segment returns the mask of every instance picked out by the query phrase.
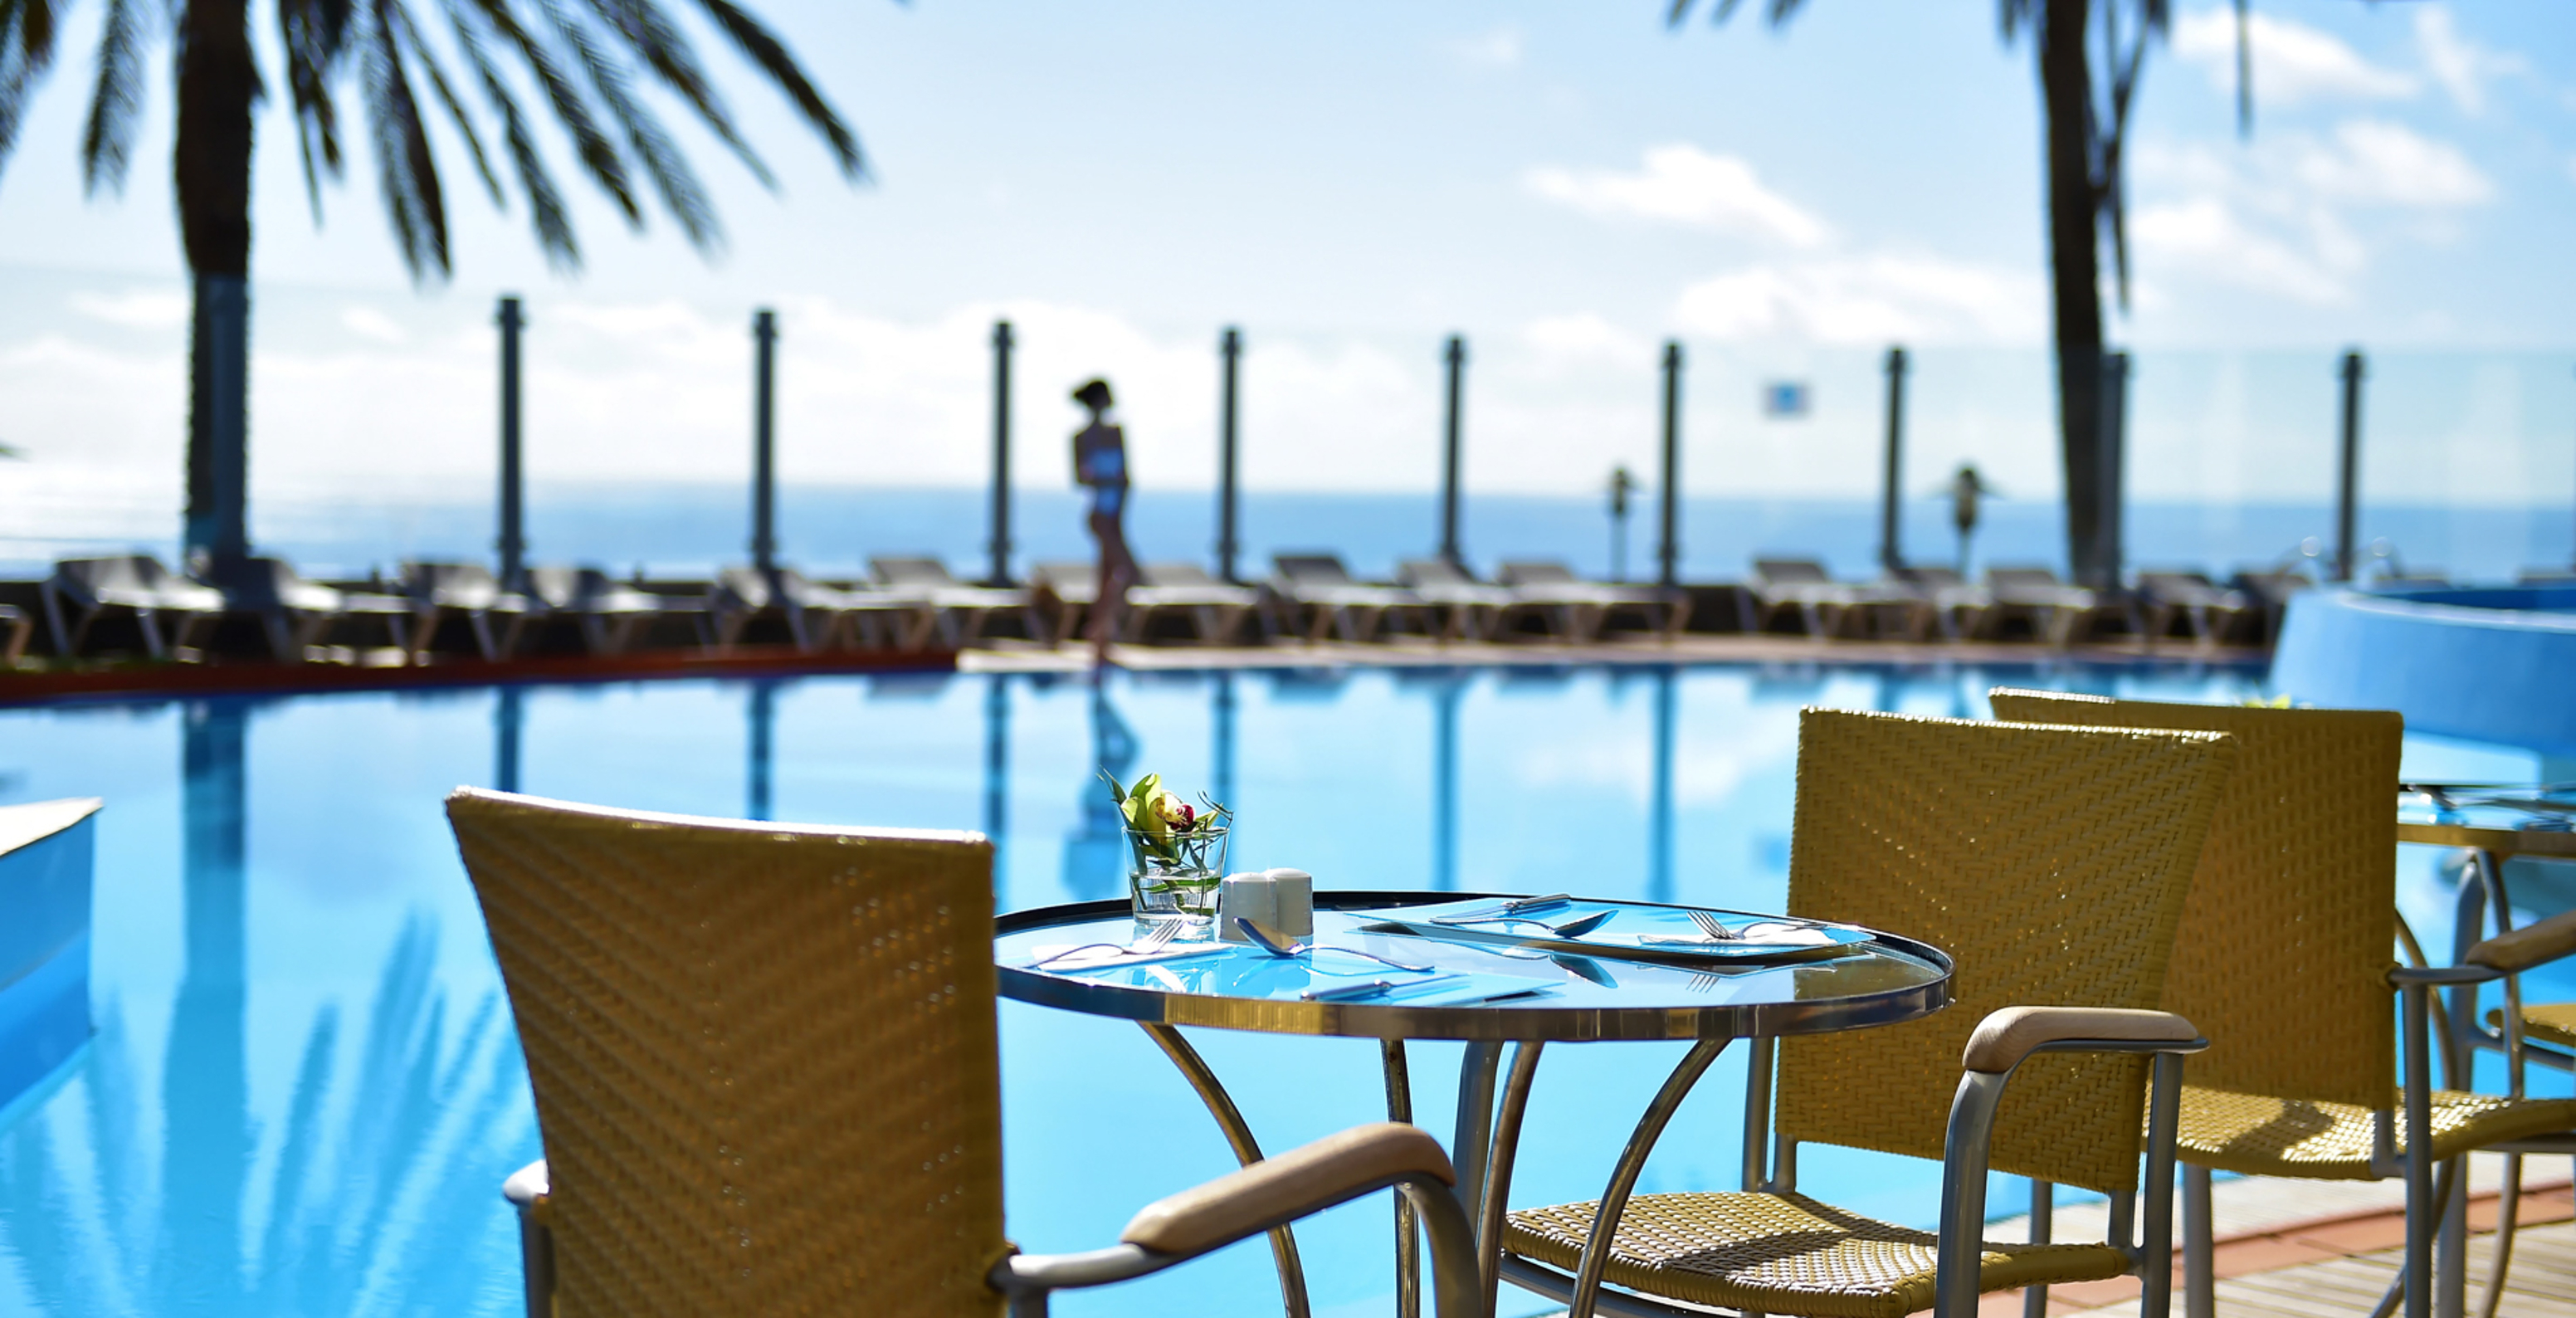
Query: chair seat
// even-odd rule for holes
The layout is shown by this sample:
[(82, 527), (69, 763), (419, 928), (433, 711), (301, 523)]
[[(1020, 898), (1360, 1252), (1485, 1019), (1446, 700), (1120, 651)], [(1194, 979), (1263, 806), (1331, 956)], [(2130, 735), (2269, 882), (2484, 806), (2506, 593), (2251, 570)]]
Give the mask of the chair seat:
[[(2183, 1162), (2244, 1174), (2326, 1179), (2379, 1179), (2369, 1166), (2375, 1135), (2374, 1113), (2361, 1105), (2286, 1100), (2185, 1085), (2181, 1106), (2178, 1156)], [(2436, 1160), (2508, 1140), (2576, 1129), (2576, 1099), (2512, 1100), (2498, 1096), (2441, 1090), (2431, 1095)], [(2400, 1153), (2406, 1149), (2406, 1120), (2395, 1096), (2394, 1144)]]
[[(2576, 1049), (2576, 1003), (2546, 1003), (2526, 1006), (2523, 1011), (2523, 1027), (2526, 1037), (2533, 1041)], [(2490, 1011), (2489, 1025), (2501, 1027), (2502, 1022), (2500, 1013)]]
[[(1733, 1192), (1642, 1195), (1631, 1199), (1621, 1221), (1605, 1279), (1615, 1286), (1694, 1304), (1816, 1318), (1899, 1318), (1931, 1308), (1936, 1294), (1936, 1235), (1863, 1217), (1797, 1194)], [(1988, 1244), (1982, 1258), (1981, 1291), (2107, 1279), (2128, 1273), (2128, 1257), (2107, 1244)], [(1506, 1252), (1574, 1272), (1597, 1206), (1587, 1202), (1515, 1212), (1509, 1216), (1503, 1244)]]

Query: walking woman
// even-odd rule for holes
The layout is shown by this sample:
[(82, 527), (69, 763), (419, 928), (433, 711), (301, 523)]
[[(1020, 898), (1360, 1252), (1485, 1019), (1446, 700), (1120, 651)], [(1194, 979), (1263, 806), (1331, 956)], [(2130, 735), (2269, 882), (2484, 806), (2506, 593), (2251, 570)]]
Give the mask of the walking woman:
[(1137, 581), (1137, 570), (1123, 534), (1123, 515), (1129, 484), (1123, 429), (1108, 417), (1114, 401), (1107, 381), (1095, 378), (1076, 389), (1071, 397), (1089, 411), (1089, 423), (1073, 437), (1073, 463), (1076, 482), (1091, 491), (1088, 525), (1097, 545), (1097, 591), (1089, 622), (1089, 634), (1095, 650), (1095, 666), (1107, 665), (1110, 642), (1116, 635), (1125, 608), (1127, 589)]

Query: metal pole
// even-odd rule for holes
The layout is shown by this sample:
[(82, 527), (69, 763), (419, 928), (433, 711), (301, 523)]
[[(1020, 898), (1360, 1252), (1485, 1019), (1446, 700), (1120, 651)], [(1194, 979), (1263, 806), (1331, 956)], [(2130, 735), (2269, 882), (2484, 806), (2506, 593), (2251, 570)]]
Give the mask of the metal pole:
[(1659, 584), (1667, 589), (1677, 585), (1678, 545), (1678, 497), (1681, 376), (1684, 356), (1679, 341), (1667, 341), (1663, 356), (1662, 465), (1660, 495)]
[(774, 447), (774, 358), (777, 333), (774, 312), (764, 309), (754, 312), (753, 333), (756, 348), (753, 528), (751, 545), (754, 567), (765, 575), (775, 570)]
[(1901, 545), (1902, 452), (1908, 355), (1902, 346), (1890, 346), (1885, 357), (1886, 391), (1885, 451), (1882, 496), (1880, 561), (1884, 570), (1892, 576), (1904, 566)]
[(2131, 359), (2126, 352), (2105, 352), (2101, 358), (2099, 402), (2101, 409), (2097, 471), (2096, 569), (2100, 580), (2090, 583), (2101, 589), (2118, 590), (2123, 579), (2123, 514), (2124, 501), (2125, 395)]
[(521, 332), (525, 325), (519, 297), (505, 296), (499, 299), (498, 322), (500, 329), (500, 526), (498, 544), (501, 581), (506, 590), (524, 590), (524, 556), (521, 379)]
[(2366, 371), (2362, 352), (2355, 347), (2344, 353), (2339, 371), (2342, 383), (2336, 524), (2337, 532), (2333, 577), (2335, 581), (2351, 581), (2354, 573), (2361, 396), (2361, 387)]
[(993, 472), (992, 476), (990, 562), (987, 585), (1004, 588), (1012, 584), (1010, 572), (1010, 417), (1011, 357), (1014, 341), (1011, 323), (997, 320), (992, 337), (994, 364)]
[(1444, 357), (1446, 364), (1446, 405), (1444, 423), (1444, 465), (1440, 557), (1453, 566), (1464, 567), (1459, 538), (1459, 517), (1463, 376), (1466, 355), (1463, 337), (1453, 334), (1447, 341)]
[(1241, 347), (1240, 330), (1229, 326), (1221, 334), (1220, 489), (1217, 553), (1217, 577), (1229, 583), (1237, 582), (1238, 530), (1238, 370)]

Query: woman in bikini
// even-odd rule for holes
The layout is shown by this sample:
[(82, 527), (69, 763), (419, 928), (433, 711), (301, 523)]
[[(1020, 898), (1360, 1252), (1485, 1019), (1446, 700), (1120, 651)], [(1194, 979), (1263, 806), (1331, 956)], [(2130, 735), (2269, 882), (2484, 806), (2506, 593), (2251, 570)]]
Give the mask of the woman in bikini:
[(1137, 581), (1137, 569), (1124, 538), (1123, 515), (1129, 484), (1123, 429), (1108, 417), (1114, 400), (1106, 380), (1092, 379), (1076, 389), (1071, 397), (1089, 411), (1089, 423), (1073, 437), (1073, 462), (1076, 482), (1091, 491), (1088, 525), (1097, 545), (1097, 591), (1089, 622), (1089, 635), (1095, 649), (1095, 666), (1106, 666), (1109, 646), (1117, 631), (1125, 605), (1127, 589)]

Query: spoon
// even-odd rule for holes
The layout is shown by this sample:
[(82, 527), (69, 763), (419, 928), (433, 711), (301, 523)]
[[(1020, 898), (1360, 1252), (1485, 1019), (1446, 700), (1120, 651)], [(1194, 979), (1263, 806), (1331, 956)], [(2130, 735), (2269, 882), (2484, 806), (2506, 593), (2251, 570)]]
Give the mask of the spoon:
[(1456, 920), (1443, 922), (1457, 925), (1496, 923), (1535, 925), (1558, 937), (1572, 939), (1599, 928), (1616, 914), (1616, 910), (1605, 910), (1557, 924), (1531, 918), (1512, 916), (1500, 916), (1469, 920)]
[[(1299, 956), (1318, 949), (1310, 942), (1299, 943), (1283, 932), (1250, 917), (1235, 916), (1234, 924), (1256, 946), (1270, 955), (1283, 958)], [(1330, 947), (1321, 950), (1343, 953), (1376, 961), (1395, 969), (1417, 973), (1428, 973), (1434, 967), (1411, 965), (1354, 948)]]

